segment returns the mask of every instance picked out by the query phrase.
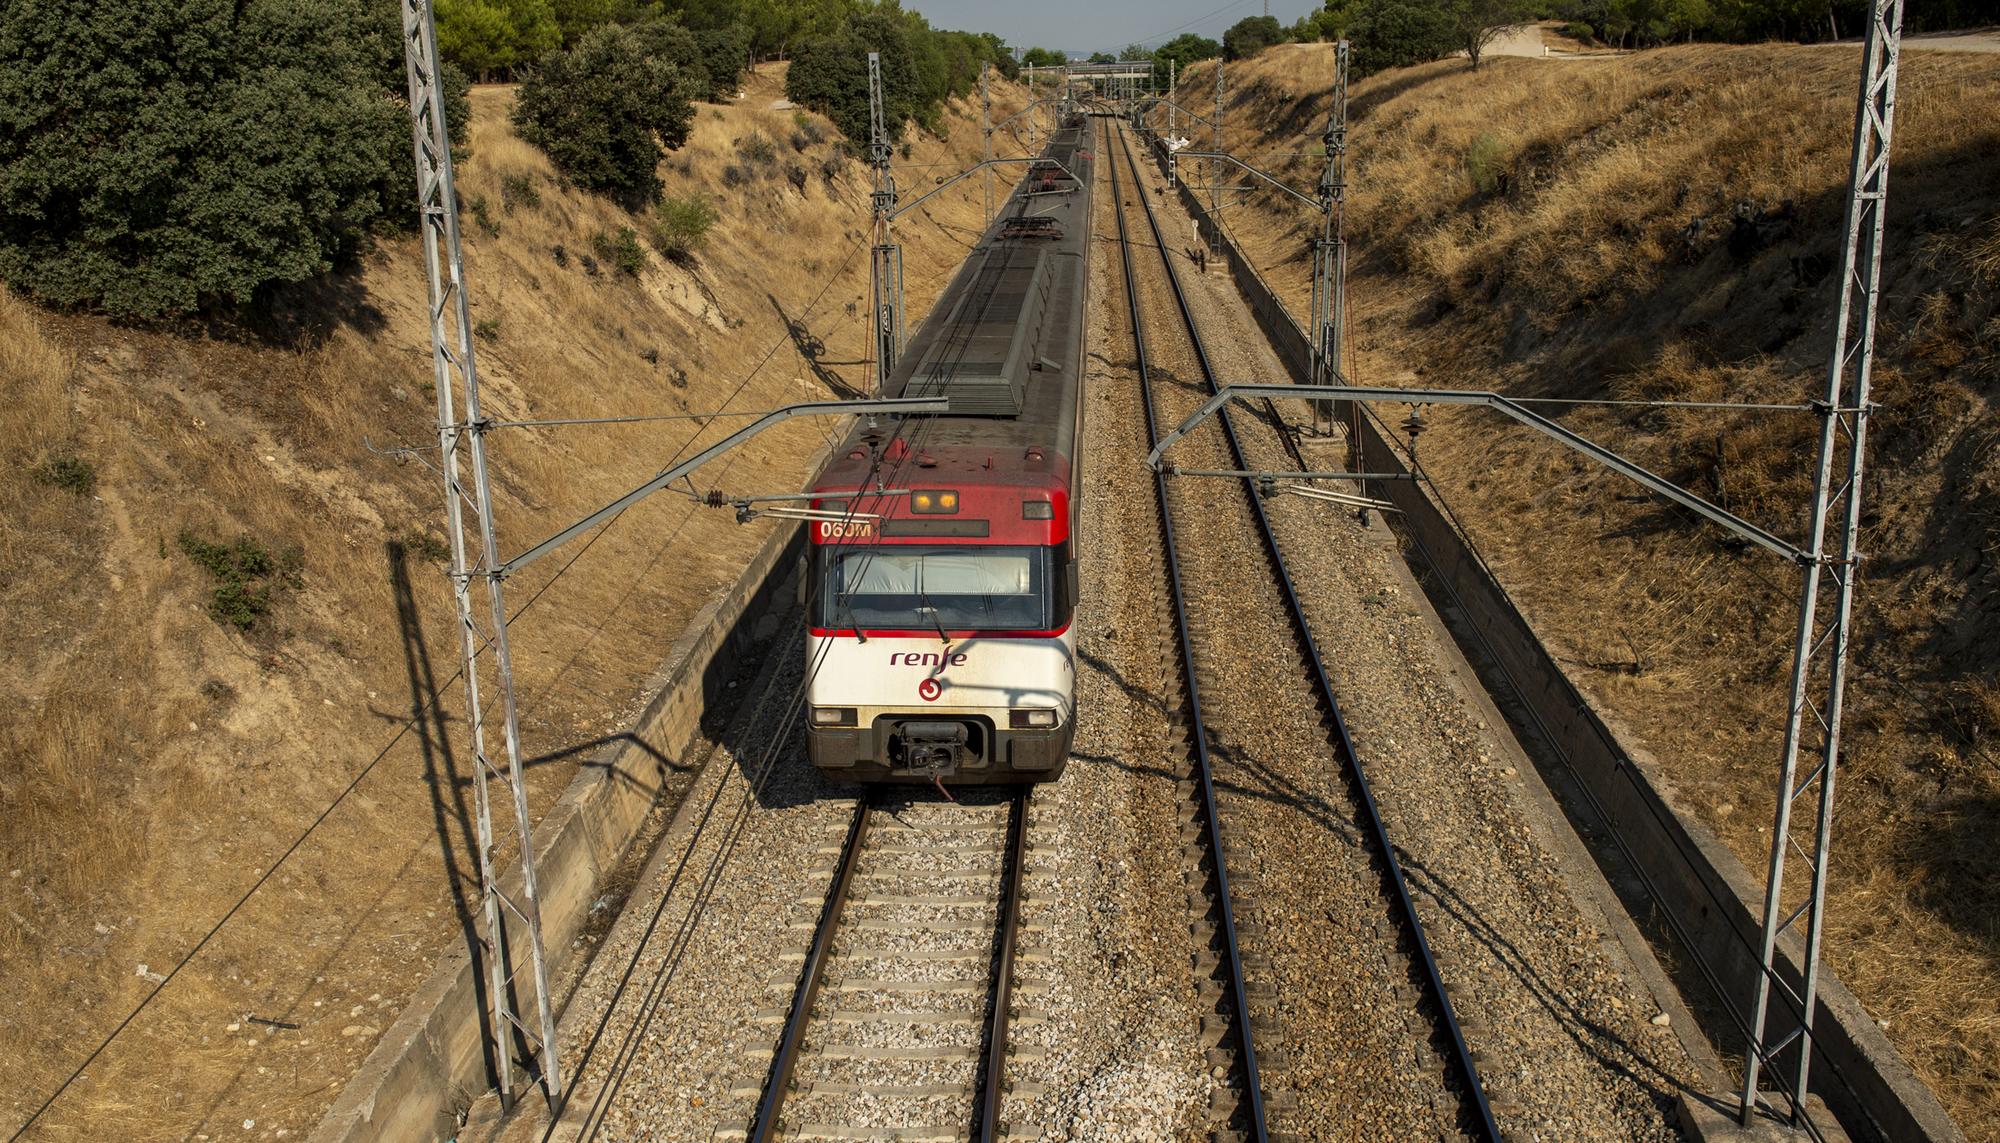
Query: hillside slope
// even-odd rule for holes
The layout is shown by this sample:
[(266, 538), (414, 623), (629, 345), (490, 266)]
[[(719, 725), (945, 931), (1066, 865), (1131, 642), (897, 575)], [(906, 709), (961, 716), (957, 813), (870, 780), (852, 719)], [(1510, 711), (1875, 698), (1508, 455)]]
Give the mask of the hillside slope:
[[(1859, 50), (1697, 46), (1594, 61), (1491, 60), (1475, 74), (1460, 60), (1374, 76), (1351, 90), (1351, 376), (1359, 383), (1488, 388), (1535, 397), (1801, 402), (1818, 395), (1829, 352)], [(2000, 317), (2000, 77), (1989, 56), (1910, 51), (1903, 57), (1888, 235), (1859, 631), (1836, 835), (1827, 958), (1974, 1137), (2000, 1138), (2000, 802)], [(1489, 560), (1594, 701), (1664, 761), (1682, 795), (1755, 871), (1765, 868), (1797, 577), (1768, 556), (1746, 551), (1554, 444), (1477, 410), (1431, 409), (1418, 454)], [(1563, 422), (1786, 536), (1802, 533), (1814, 423), (1799, 414), (1567, 409)], [(1227, 146), (1305, 188), (1316, 183), (1332, 68), (1331, 47), (1290, 45), (1228, 69)], [(1256, 192), (1226, 212), (1239, 238), (1300, 315), (1308, 307), (1310, 218), (1273, 192)], [(1199, 110), (1212, 101), (1212, 69), (1187, 74), (1183, 99)]]
[[(440, 954), (466, 940), (478, 886), (465, 838), (471, 799), (434, 472), (372, 450), (435, 441), (420, 248), (408, 236), (387, 240), (356, 273), (283, 298), (266, 327), (147, 331), (43, 312), (0, 292), (0, 360), (10, 399), (0, 411), (0, 681), (17, 700), (0, 717), (0, 909), (0, 1007), (10, 1132), (274, 862), (284, 864), (42, 1121), (45, 1137), (193, 1138), (251, 1123), (258, 1138), (308, 1130)], [(619, 230), (648, 222), (572, 189), (506, 125), (510, 89), (475, 90), (471, 156), (460, 168), (468, 269), (488, 411), (495, 418), (670, 416), (759, 409), (833, 395), (786, 328), (792, 320), (826, 343), (819, 364), (851, 386), (864, 384), (868, 172), (842, 155), (825, 120), (773, 107), (784, 87), (782, 67), (760, 70), (734, 105), (699, 108), (691, 142), (662, 165), (669, 195), (707, 197), (722, 216), (686, 266), (645, 250), (635, 274), (615, 266)], [(537, 814), (562, 791), (580, 759), (627, 722), (651, 673), (690, 617), (741, 569), (769, 529), (663, 494), (510, 581), (516, 668)], [(492, 439), (503, 551), (519, 551), (741, 422), (695, 418), (610, 426), (505, 430)], [(903, 227), (913, 325), (963, 256), (982, 211), (974, 179)], [(800, 423), (764, 436), (695, 481), (736, 491), (791, 491), (833, 425)], [(950, 109), (947, 138), (913, 138), (905, 182), (957, 169), (980, 154), (977, 107)], [(358, 785), (293, 854), (286, 848), (357, 777)], [(1024, 97), (1001, 84), (995, 103), (1012, 112)]]

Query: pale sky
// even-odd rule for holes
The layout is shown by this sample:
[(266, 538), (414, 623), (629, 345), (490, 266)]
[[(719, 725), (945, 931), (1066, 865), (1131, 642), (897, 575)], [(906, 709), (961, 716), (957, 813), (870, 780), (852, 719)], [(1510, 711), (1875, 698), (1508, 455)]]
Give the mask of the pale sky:
[[(907, 0), (902, 0), (903, 7), (921, 12), (935, 28), (997, 33), (1011, 45), (1046, 47), (1077, 52), (1114, 51), (1135, 41), (1151, 47), (1186, 31), (1220, 39), (1223, 30), (1247, 16), (1262, 15), (1266, 0), (1096, 0)], [(1316, 0), (1268, 0), (1270, 13), (1286, 25), (1322, 5)]]

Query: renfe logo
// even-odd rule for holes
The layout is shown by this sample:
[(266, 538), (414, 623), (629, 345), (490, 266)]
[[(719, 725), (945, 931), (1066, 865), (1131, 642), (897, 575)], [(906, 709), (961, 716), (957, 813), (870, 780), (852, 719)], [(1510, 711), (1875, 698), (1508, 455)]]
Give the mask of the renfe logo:
[(900, 652), (889, 655), (889, 666), (932, 666), (936, 667), (965, 665), (969, 654), (962, 652), (953, 653), (947, 656), (940, 652)]
[(942, 693), (942, 687), (934, 677), (925, 677), (918, 686), (918, 693), (920, 698), (927, 702), (936, 701)]

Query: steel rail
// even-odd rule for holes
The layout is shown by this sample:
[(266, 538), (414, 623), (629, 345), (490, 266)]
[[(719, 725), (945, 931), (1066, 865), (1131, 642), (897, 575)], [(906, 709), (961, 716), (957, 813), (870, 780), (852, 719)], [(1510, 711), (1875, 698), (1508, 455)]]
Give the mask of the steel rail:
[[(1224, 968), (1227, 972), (1238, 1051), (1243, 1064), (1250, 1136), (1257, 1143), (1268, 1143), (1269, 1137), (1260, 1076), (1252, 1035), (1252, 1023), (1228, 875), (1219, 828), (1219, 815), (1198, 683), (1192, 652), (1193, 639), (1186, 609), (1166, 476), (1155, 470), (1155, 487), (1183, 680), (1187, 695), (1192, 747), (1202, 800), (1205, 839), (1214, 862)], [(1148, 439), (1156, 442), (1160, 432), (1152, 402), (1151, 374), (1116, 158), (1110, 163), (1111, 187)], [(1134, 169), (1135, 187), (1143, 203), (1146, 192)]]
[(1003, 903), (990, 1013), (987, 1026), (982, 1087), (975, 1138), (981, 1143), (997, 1143), (1002, 1137), (1002, 1108), (1005, 1091), (1005, 1071), (1011, 1015), (1013, 966), (1020, 928), (1020, 897), (1026, 871), (1026, 828), (1031, 788), (1023, 786), (1011, 805)]
[(781, 1109), (792, 1082), (827, 960), (830, 956), (853, 877), (864, 843), (872, 813), (871, 798), (862, 798), (845, 840), (842, 854), (796, 988), (793, 1000), (748, 1138), (753, 1143), (766, 1143), (776, 1137)]
[[(1244, 478), (1241, 486), (1257, 522), (1269, 565), (1279, 585), (1303, 653), (1310, 666), (1315, 689), (1331, 721), (1336, 749), (1354, 782), (1365, 823), (1384, 861), (1384, 880), (1413, 940), (1426, 986), (1434, 1002), (1463, 1085), (1462, 1096), (1474, 1114), (1481, 1137), (1498, 1143), (1500, 1132), (1409, 891), (1408, 883), (1382, 818), (1276, 536), (1252, 479)], [(1211, 395), (1220, 387), (1149, 198), (1142, 193), (1139, 197), (1180, 314)], [(1226, 409), (1216, 414), (1237, 469), (1250, 469)], [(1142, 179), (1127, 136), (1120, 130), (1121, 147), (1137, 184)]]

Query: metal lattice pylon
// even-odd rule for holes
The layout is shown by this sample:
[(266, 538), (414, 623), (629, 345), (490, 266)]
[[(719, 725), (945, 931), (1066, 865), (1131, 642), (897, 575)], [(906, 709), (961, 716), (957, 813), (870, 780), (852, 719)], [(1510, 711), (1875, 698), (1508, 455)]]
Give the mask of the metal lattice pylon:
[[(1224, 79), (1222, 58), (1215, 61), (1214, 89), (1215, 112), (1211, 127), (1212, 144), (1210, 149), (1218, 154), (1223, 151), (1222, 125), (1224, 117)], [(1211, 253), (1219, 256), (1223, 250), (1221, 179), (1218, 175), (1211, 183), (1210, 217), (1211, 221), (1210, 236)]]
[[(1834, 342), (1824, 395), (1818, 406), (1821, 428), (1805, 551), (1802, 594), (1762, 928), (1761, 961), (1746, 1056), (1740, 1116), (1746, 1125), (1755, 1117), (1760, 1070), (1780, 1067), (1780, 1054), (1797, 1045), (1785, 1116), (1795, 1125), (1804, 1114), (1812, 1059), (1811, 1029), (1816, 1001), (1853, 591), (1860, 564), (1857, 548), (1875, 327), (1903, 0), (1872, 0), (1853, 147), (1851, 184)], [(1783, 935), (1803, 925), (1803, 960), (1798, 990), (1780, 976), (1777, 949)], [(1796, 847), (1809, 872), (1809, 890), (1794, 904), (1786, 899), (1785, 882), (1789, 852)], [(1810, 852), (1793, 837), (1794, 806), (1815, 799)], [(1817, 759), (1801, 780), (1799, 773), (1801, 754)], [(1828, 524), (1838, 519), (1838, 537), (1828, 552)], [(1826, 577), (1834, 581), (1831, 604), (1821, 588)], [(1788, 1003), (1773, 1008), (1773, 988), (1782, 992)]]
[[(452, 563), (450, 573), (460, 631), (469, 728), (475, 757), (476, 837), (485, 921), (484, 958), (494, 1064), (503, 1104), (514, 1102), (514, 1039), (520, 1037), (531, 1073), (539, 1076), (552, 1105), (559, 1104), (562, 1088), (539, 910), (532, 832), (523, 774), (503, 594), (484, 439), (488, 426), (481, 414), (447, 125), (443, 107), (434, 15), (427, 0), (403, 0), (403, 32), (428, 293), (438, 433)], [(496, 861), (489, 785), (497, 781), (511, 799), (519, 853), (520, 883), (518, 900), (503, 887)], [(538, 1020), (532, 1028), (516, 1012), (517, 984), (510, 969), (509, 913), (527, 932)], [(504, 769), (490, 758), (478, 659), (490, 649), (497, 677), (506, 755)], [(482, 632), (472, 599), (475, 580), (485, 586), (489, 628)], [(469, 550), (468, 531), (477, 534), (477, 563)], [(468, 493), (460, 468), (470, 467), (473, 482)]]
[(891, 168), (892, 142), (885, 128), (884, 103), (879, 52), (868, 53), (868, 76), (871, 120), (868, 153), (873, 176), (871, 199), (873, 242), (871, 257), (871, 324), (876, 365), (875, 394), (880, 395), (894, 369), (903, 343), (903, 271), (901, 251), (894, 238), (893, 225), (897, 193)]
[[(991, 104), (989, 86), (990, 65), (982, 62), (980, 76), (982, 116), (982, 162), (992, 163), (992, 138), (994, 131), (991, 121)], [(984, 225), (990, 227), (994, 212), (994, 184), (992, 171), (989, 166), (983, 177)]]
[(1326, 160), (1316, 195), (1323, 215), (1322, 234), (1315, 242), (1314, 272), (1312, 282), (1312, 310), (1314, 325), (1312, 384), (1343, 384), (1342, 333), (1345, 327), (1345, 295), (1346, 245), (1344, 236), (1345, 160), (1347, 145), (1347, 88), (1349, 68), (1349, 43), (1343, 39), (1336, 44), (1336, 71), (1329, 118), (1323, 141)]

